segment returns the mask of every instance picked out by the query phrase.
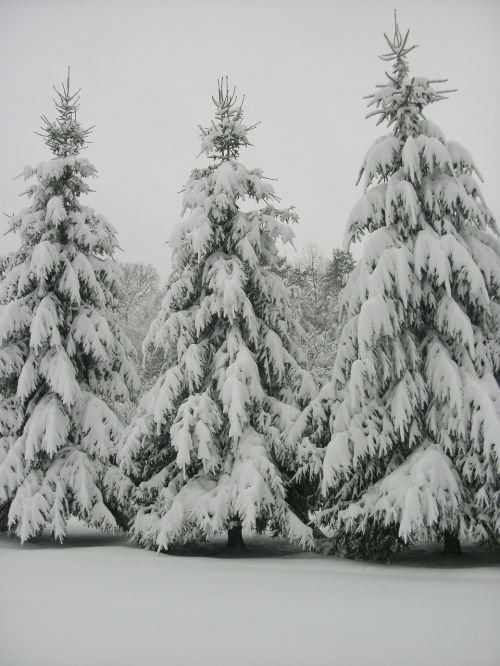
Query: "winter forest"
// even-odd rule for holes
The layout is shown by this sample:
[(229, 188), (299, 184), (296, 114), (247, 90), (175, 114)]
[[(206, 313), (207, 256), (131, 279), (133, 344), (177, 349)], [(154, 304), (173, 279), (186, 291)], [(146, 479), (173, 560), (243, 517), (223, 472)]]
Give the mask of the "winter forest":
[[(11, 562), (46, 557), (50, 575), (67, 566), (79, 540), (95, 538), (111, 570), (136, 557), (132, 578), (174, 567), (177, 577), (209, 555), (200, 576), (220, 575), (210, 593), (201, 585), (200, 598), (225, 589), (223, 566), (251, 562), (241, 582), (253, 588), (253, 566), (264, 551), (303, 565), (294, 615), (316, 612), (302, 607), (301, 586), (314, 572), (328, 578), (328, 566), (344, 567), (345, 576), (366, 578), (369, 568), (384, 565), (384, 577), (409, 560), (417, 573), (430, 552), (457, 572), (472, 556), (497, 583), (500, 530), (500, 241), (497, 223), (481, 191), (481, 183), (496, 174), (482, 173), (465, 145), (431, 120), (436, 102), (461, 103), (450, 81), (424, 78), (412, 68), (413, 36), (397, 18), (383, 40), (379, 80), (359, 107), (359, 123), (372, 123), (373, 137), (357, 174), (358, 198), (350, 202), (343, 245), (329, 248), (312, 241), (295, 250), (295, 231), (305, 223), (292, 203), (279, 197), (280, 182), (253, 164), (252, 146), (259, 143), (259, 123), (247, 117), (244, 91), (225, 74), (213, 83), (212, 112), (196, 129), (200, 147), (178, 200), (182, 212), (164, 210), (170, 276), (165, 280), (151, 263), (123, 261), (120, 255), (120, 220), (109, 220), (85, 203), (85, 194), (105, 186), (90, 159), (92, 130), (79, 120), (86, 93), (78, 87), (78, 72), (68, 69), (38, 132), (45, 145), (46, 160), (21, 171), (24, 206), (7, 218), (7, 230), (19, 246), (0, 257), (0, 527)], [(461, 660), (447, 652), (458, 626), (454, 625), (438, 647), (415, 650), (409, 659), (378, 646), (377, 660), (341, 652), (338, 664), (473, 663), (466, 649)], [(332, 663), (305, 643), (289, 643), (297, 661), (280, 654), (268, 634), (259, 649), (227, 663), (257, 664)], [(470, 588), (471, 603), (484, 604), (488, 637), (475, 664), (494, 664), (492, 578), (488, 579), (490, 593)], [(125, 664), (110, 652), (88, 661), (28, 659), (10, 645), (6, 665), (26, 663)], [(164, 578), (164, 604), (176, 604), (184, 585)], [(181, 646), (168, 663), (196, 663)], [(409, 602), (427, 589), (424, 578), (407, 592)], [(318, 614), (330, 615), (327, 599), (318, 590)], [(189, 604), (203, 604), (193, 592), (182, 620), (189, 623)], [(258, 583), (248, 594), (259, 613)], [(208, 664), (226, 664), (208, 649)], [(329, 593), (349, 595), (343, 582)], [(142, 664), (157, 663), (146, 649)]]

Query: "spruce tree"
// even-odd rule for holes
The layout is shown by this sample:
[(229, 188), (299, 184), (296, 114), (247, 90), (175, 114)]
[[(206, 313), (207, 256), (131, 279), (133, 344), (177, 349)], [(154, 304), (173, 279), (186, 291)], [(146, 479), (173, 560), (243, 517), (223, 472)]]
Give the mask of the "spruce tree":
[(138, 414), (127, 433), (121, 455), (123, 466), (140, 485), (140, 506), (131, 532), (142, 545), (160, 550), (191, 541), (207, 539), (228, 530), (228, 546), (242, 546), (241, 530), (259, 531), (267, 527), (305, 545), (310, 541), (310, 529), (300, 520), (308, 515), (292, 477), (301, 451), (281, 438), (285, 427), (316, 391), (310, 375), (301, 368), (302, 354), (294, 342), (296, 332), (287, 290), (278, 272), (277, 241), (289, 242), (294, 235), (288, 223), (297, 219), (292, 209), (278, 210), (272, 186), (259, 169), (248, 170), (238, 159), (241, 148), (250, 145), (241, 106), (225, 79), (219, 82), (212, 125), (201, 129), (202, 150), (211, 162), (192, 172), (183, 195), (183, 221), (175, 227), (170, 241), (174, 268), (160, 312), (152, 324), (145, 345), (164, 351), (164, 368), (155, 385), (140, 403)]
[[(349, 217), (346, 246), (363, 238), (361, 258), (348, 281), (342, 297), (343, 324), (331, 383), (305, 411), (295, 425), (292, 440), (308, 434), (324, 454), (319, 523), (333, 531), (333, 549), (360, 557), (383, 557), (412, 540), (445, 538), (445, 549), (459, 551), (459, 535), (488, 540), (499, 538), (500, 526), (500, 393), (496, 378), (500, 362), (499, 318), (500, 282), (500, 246), (496, 224), (484, 201), (476, 178), (481, 178), (469, 152), (456, 141), (446, 141), (440, 129), (422, 114), (428, 104), (442, 100), (448, 91), (435, 89), (436, 81), (410, 76), (408, 62), (408, 32), (403, 38), (396, 23), (394, 38), (386, 38), (390, 51), (381, 58), (393, 64), (392, 72), (370, 98), (371, 113), (390, 126), (390, 133), (378, 139), (368, 151), (360, 172), (366, 190)], [(318, 472), (317, 458), (311, 460)]]
[(59, 541), (64, 538), (68, 516), (74, 515), (92, 525), (106, 528), (125, 527), (128, 494), (132, 485), (115, 465), (116, 448), (123, 426), (114, 409), (114, 402), (128, 400), (138, 387), (133, 363), (133, 347), (117, 325), (114, 312), (120, 291), (120, 271), (112, 256), (117, 244), (116, 231), (102, 216), (80, 203), (79, 196), (89, 191), (88, 178), (96, 176), (96, 170), (80, 153), (85, 146), (90, 129), (83, 128), (76, 116), (79, 105), (79, 92), (71, 93), (69, 78), (56, 93), (57, 118), (53, 122), (43, 116), (43, 137), (54, 157), (34, 168), (24, 167), (25, 180), (36, 176), (36, 182), (26, 189), (32, 204), (9, 219), (9, 231), (19, 234), (20, 246), (9, 258), (0, 288), (0, 301), (3, 305), (0, 320), (0, 508), (3, 525), (12, 528), (23, 542), (47, 529)]

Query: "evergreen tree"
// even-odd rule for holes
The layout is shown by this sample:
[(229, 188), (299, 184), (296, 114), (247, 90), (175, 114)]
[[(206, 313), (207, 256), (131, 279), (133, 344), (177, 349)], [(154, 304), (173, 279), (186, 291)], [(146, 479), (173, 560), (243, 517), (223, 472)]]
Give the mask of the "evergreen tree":
[(212, 162), (207, 166), (193, 171), (185, 187), (183, 205), (185, 220), (176, 227), (170, 240), (174, 268), (160, 312), (150, 329), (146, 344), (164, 351), (165, 367), (153, 388), (141, 401), (137, 417), (128, 431), (121, 454), (124, 468), (140, 483), (140, 507), (131, 531), (134, 538), (147, 547), (167, 550), (172, 545), (208, 538), (228, 530), (228, 545), (242, 546), (241, 530), (261, 530), (267, 527), (303, 544), (310, 542), (310, 531), (290, 506), (290, 495), (300, 516), (307, 515), (296, 488), (290, 489), (290, 481), (300, 455), (300, 447), (291, 447), (281, 438), (285, 425), (315, 392), (311, 376), (301, 368), (302, 356), (293, 341), (295, 326), (286, 288), (278, 274), (277, 241), (289, 242), (294, 234), (287, 223), (297, 218), (293, 210), (276, 210), (273, 188), (260, 169), (247, 169), (238, 160), (240, 149), (249, 145), (249, 127), (244, 124), (242, 107), (226, 82), (220, 80), (215, 105), (215, 119), (209, 128), (201, 128), (202, 150)]
[(355, 266), (354, 260), (350, 252), (339, 248), (335, 248), (330, 259), (327, 264), (325, 270), (324, 282), (329, 292), (337, 298), (344, 287), (348, 276), (353, 270)]
[[(392, 130), (373, 144), (362, 165), (360, 177), (364, 176), (365, 194), (355, 206), (348, 221), (347, 244), (366, 235), (361, 259), (348, 280), (342, 299), (343, 326), (330, 387), (306, 409), (294, 426), (291, 441), (308, 434), (323, 451), (322, 490), (325, 497), (318, 515), (321, 524), (333, 530), (333, 547), (338, 551), (360, 557), (382, 557), (411, 540), (445, 538), (445, 549), (459, 550), (459, 534), (487, 540), (498, 538), (500, 527), (500, 391), (495, 377), (500, 363), (499, 314), (500, 284), (500, 247), (497, 228), (474, 176), (481, 177), (468, 151), (455, 141), (446, 141), (440, 129), (423, 115), (424, 107), (443, 98), (446, 92), (434, 89), (436, 81), (411, 77), (408, 66), (408, 32), (403, 38), (396, 24), (394, 38), (386, 37), (390, 52), (382, 58), (394, 64), (386, 84), (378, 87), (369, 103)], [(317, 456), (311, 460), (318, 472)]]
[(36, 182), (26, 190), (32, 204), (9, 220), (9, 230), (20, 235), (20, 248), (9, 257), (0, 289), (0, 300), (4, 304), (0, 319), (0, 513), (3, 524), (13, 529), (23, 542), (47, 529), (56, 539), (63, 540), (68, 516), (74, 515), (95, 526), (110, 528), (124, 525), (127, 508), (126, 500), (131, 484), (114, 464), (117, 443), (123, 427), (113, 408), (115, 401), (127, 400), (138, 388), (136, 373), (131, 362), (133, 347), (117, 325), (114, 313), (121, 287), (120, 270), (111, 257), (117, 244), (115, 229), (100, 215), (80, 203), (79, 196), (90, 191), (85, 179), (96, 175), (94, 167), (80, 155), (90, 130), (83, 128), (76, 117), (80, 93), (70, 93), (69, 70), (67, 82), (56, 94), (57, 117), (53, 123), (44, 116), (43, 136), (54, 157), (34, 168), (24, 167), (25, 180), (36, 176)]

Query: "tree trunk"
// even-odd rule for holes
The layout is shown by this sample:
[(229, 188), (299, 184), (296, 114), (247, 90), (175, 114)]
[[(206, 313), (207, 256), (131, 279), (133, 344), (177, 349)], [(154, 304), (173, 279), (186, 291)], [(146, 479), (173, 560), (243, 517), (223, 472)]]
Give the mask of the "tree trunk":
[(242, 535), (242, 528), (241, 523), (234, 523), (228, 530), (228, 534), (227, 549), (233, 551), (239, 551), (245, 548), (245, 546)]
[(8, 517), (9, 505), (7, 504), (2, 507), (0, 507), (0, 532), (3, 532), (8, 530)]
[(462, 553), (461, 546), (459, 538), (457, 534), (452, 532), (446, 531), (444, 534), (444, 553), (448, 554), (459, 555)]

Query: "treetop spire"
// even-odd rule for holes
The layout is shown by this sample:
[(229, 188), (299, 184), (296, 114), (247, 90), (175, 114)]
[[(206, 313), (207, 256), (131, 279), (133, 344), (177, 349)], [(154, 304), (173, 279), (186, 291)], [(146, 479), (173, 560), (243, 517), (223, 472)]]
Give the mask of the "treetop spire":
[(66, 82), (61, 83), (61, 89), (54, 88), (56, 95), (54, 102), (57, 112), (56, 121), (51, 121), (44, 115), (40, 116), (44, 124), (41, 133), (36, 133), (44, 138), (46, 144), (56, 157), (66, 157), (70, 155), (77, 155), (85, 146), (88, 137), (93, 127), (84, 129), (76, 117), (80, 102), (80, 88), (75, 93), (70, 92), (70, 67), (68, 66)]
[(215, 113), (215, 118), (210, 127), (205, 128), (200, 125), (202, 144), (202, 150), (210, 159), (221, 160), (236, 159), (239, 154), (240, 148), (251, 145), (246, 134), (256, 127), (259, 123), (247, 127), (243, 122), (243, 110), (244, 96), (239, 100), (235, 87), (230, 88), (228, 76), (219, 78), (217, 96), (212, 96), (212, 100), (216, 108)]
[(384, 36), (391, 51), (378, 57), (382, 60), (388, 62), (394, 61), (393, 67), (394, 77), (387, 75), (393, 82), (400, 81), (407, 75), (409, 70), (407, 57), (410, 52), (418, 46), (417, 43), (411, 46), (407, 46), (409, 34), (409, 28), (403, 37), (397, 21), (397, 12), (395, 9), (394, 14), (394, 34), (391, 39), (385, 32)]
[(369, 100), (368, 107), (375, 106), (375, 110), (370, 111), (366, 117), (380, 115), (377, 125), (386, 120), (388, 126), (394, 125), (394, 132), (397, 137), (405, 139), (409, 135), (419, 135), (419, 122), (423, 117), (423, 109), (429, 104), (446, 98), (446, 94), (455, 91), (450, 89), (436, 90), (432, 85), (444, 83), (447, 79), (429, 79), (421, 77), (409, 76), (408, 54), (418, 45), (408, 46), (409, 30), (403, 35), (400, 30), (395, 12), (395, 21), (394, 34), (391, 39), (385, 32), (384, 36), (390, 48), (389, 52), (380, 56), (383, 61), (393, 62), (393, 71), (392, 75), (386, 71), (389, 82), (377, 85), (375, 93), (365, 96)]

